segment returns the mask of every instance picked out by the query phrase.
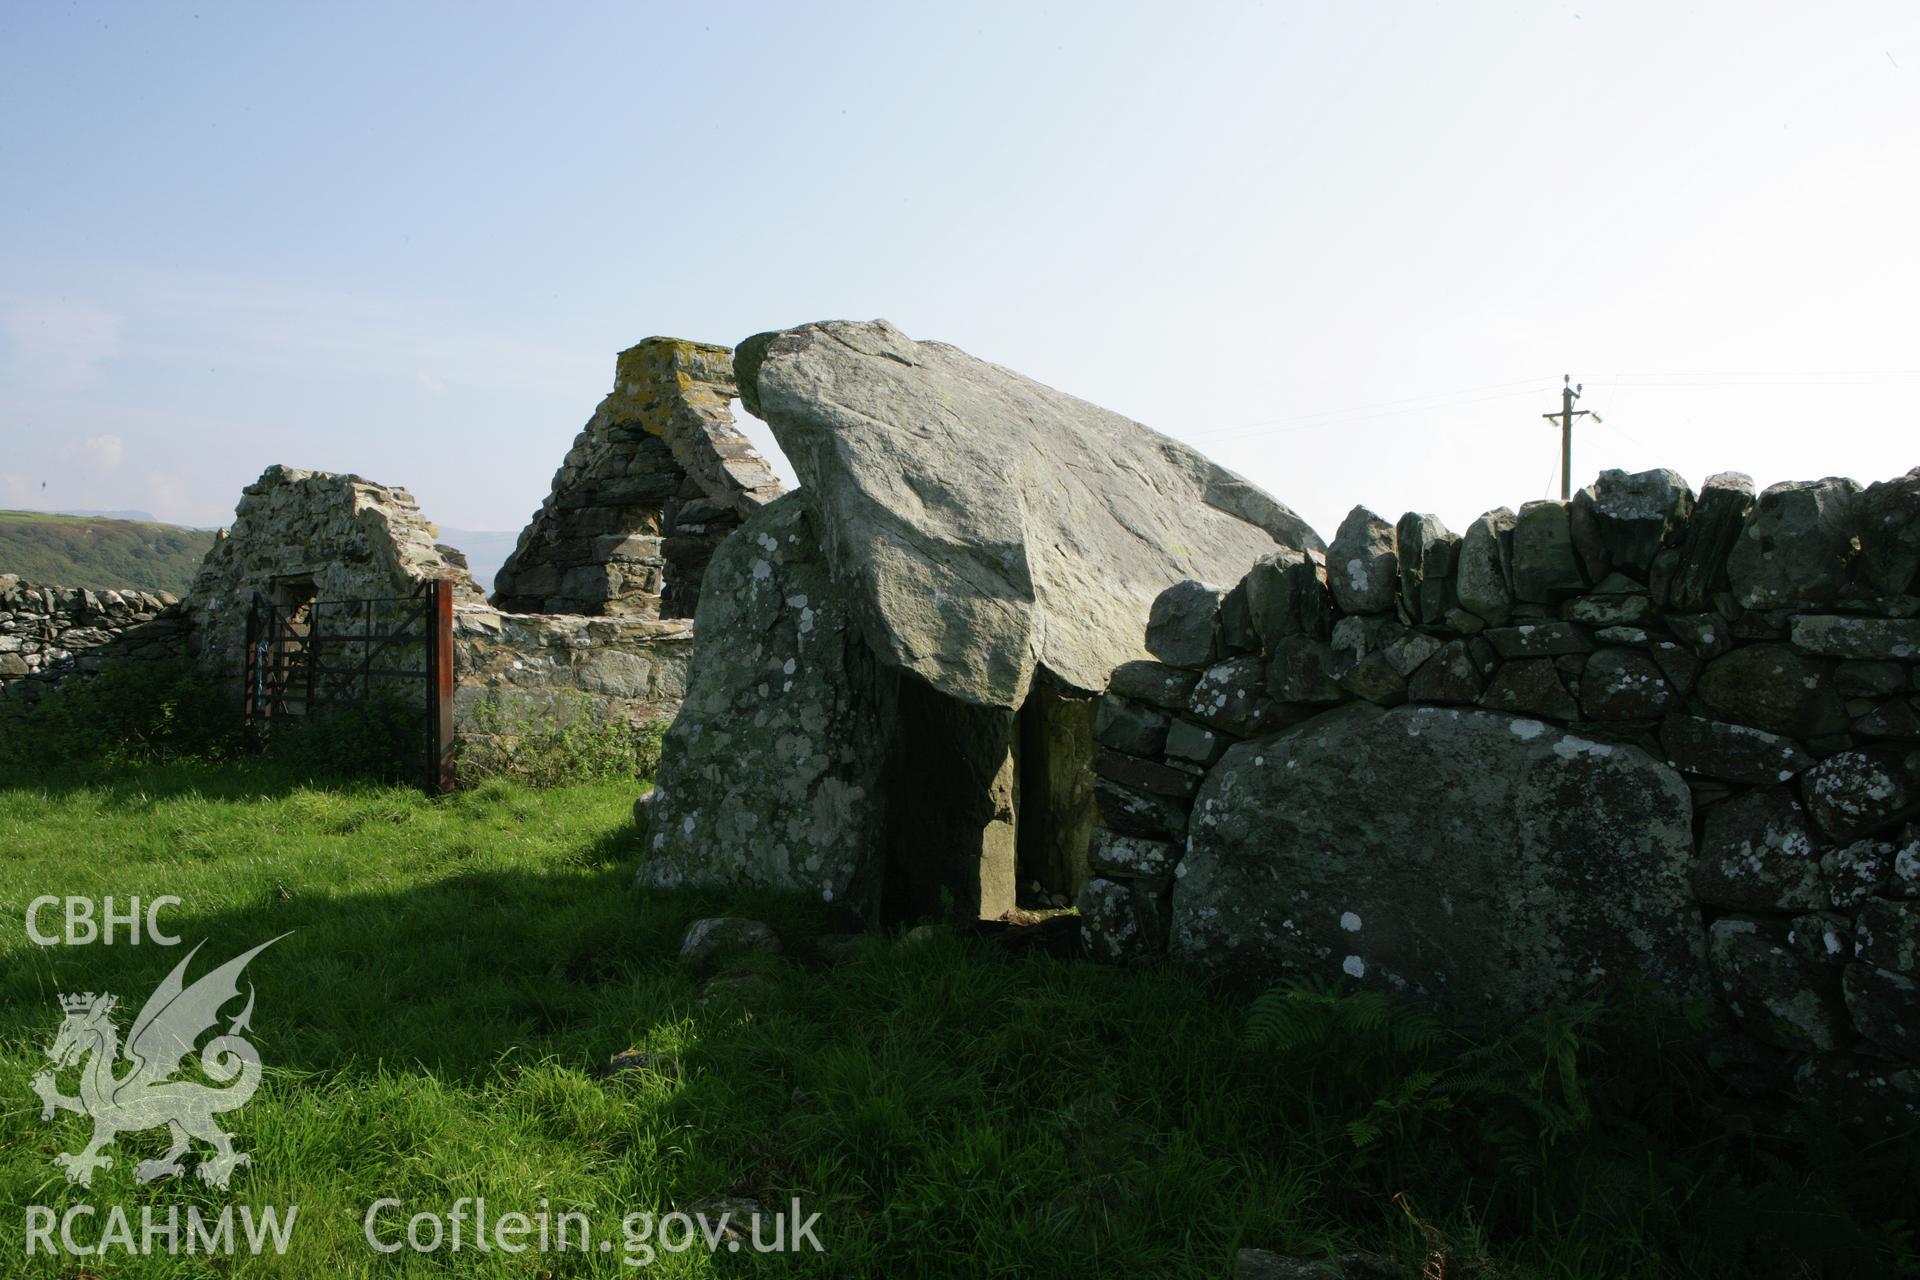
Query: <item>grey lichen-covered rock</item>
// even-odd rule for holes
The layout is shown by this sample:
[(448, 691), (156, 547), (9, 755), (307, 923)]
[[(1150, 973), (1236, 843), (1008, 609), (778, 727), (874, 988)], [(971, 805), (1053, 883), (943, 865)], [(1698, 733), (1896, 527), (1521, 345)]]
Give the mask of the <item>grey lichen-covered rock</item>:
[(1710, 662), (1701, 674), (1698, 691), (1702, 703), (1718, 718), (1801, 739), (1842, 732), (1848, 720), (1843, 702), (1831, 686), (1827, 664), (1802, 656), (1783, 644), (1756, 644), (1734, 650)]
[(1226, 735), (1184, 719), (1176, 719), (1172, 723), (1166, 738), (1165, 752), (1169, 759), (1185, 761), (1202, 766), (1210, 765), (1219, 758), (1231, 741)]
[(754, 515), (714, 554), (695, 621), (700, 634), (725, 640), (695, 647), (685, 701), (663, 744), (646, 857), (639, 874), (642, 885), (726, 884), (802, 892), (864, 912), (877, 905), (879, 796), (892, 697), (889, 681), (864, 646), (844, 595), (835, 588), (817, 544), (801, 494), (779, 497)]
[(1731, 587), (1740, 604), (1749, 610), (1817, 606), (1850, 596), (1854, 571), (1857, 483), (1847, 478), (1831, 477), (1822, 480), (1779, 483), (1761, 493), (1729, 555), (1727, 569)]
[(1455, 588), (1460, 605), (1492, 627), (1504, 626), (1509, 619), (1513, 597), (1508, 581), (1507, 560), (1516, 517), (1510, 509), (1502, 507), (1482, 515), (1469, 526), (1462, 538), (1458, 553)]
[(1589, 719), (1605, 721), (1656, 719), (1663, 715), (1674, 699), (1660, 668), (1646, 652), (1621, 648), (1603, 648), (1592, 655), (1582, 674), (1582, 710)]
[(1268, 688), (1273, 697), (1283, 703), (1323, 704), (1342, 701), (1345, 695), (1332, 674), (1333, 659), (1331, 643), (1302, 635), (1282, 637), (1273, 645), (1268, 675)]
[(1707, 809), (1698, 859), (1694, 863), (1692, 883), (1699, 900), (1715, 907), (1749, 910), (1815, 910), (1829, 905), (1830, 899), (1820, 860), (1807, 825), (1805, 812), (1787, 789), (1776, 787), (1744, 792)]
[(1754, 504), (1756, 491), (1750, 476), (1729, 471), (1710, 476), (1702, 488), (1682, 544), (1678, 562), (1668, 584), (1668, 606), (1680, 611), (1703, 610), (1710, 606), (1714, 593), (1728, 589), (1727, 558)]
[(1253, 647), (1272, 649), (1281, 639), (1306, 632), (1306, 615), (1319, 612), (1306, 598), (1311, 593), (1325, 590), (1317, 579), (1317, 569), (1304, 554), (1290, 549), (1283, 549), (1258, 559), (1243, 579), (1239, 589), (1244, 590), (1252, 628), (1260, 644)]
[(1822, 761), (1804, 775), (1809, 810), (1821, 829), (1843, 840), (1887, 827), (1920, 808), (1920, 777), (1916, 777), (1918, 752), (1892, 747), (1874, 747), (1863, 750), (1840, 752)]
[(1514, 715), (1573, 721), (1578, 715), (1578, 706), (1568, 692), (1553, 661), (1546, 658), (1508, 660), (1499, 666), (1480, 699), (1480, 705), (1486, 709)]
[(1920, 619), (1897, 619), (1823, 615), (1801, 615), (1793, 618), (1789, 627), (1793, 646), (1811, 654), (1848, 659), (1920, 659)]
[(1512, 538), (1511, 579), (1515, 599), (1535, 603), (1554, 602), (1579, 593), (1585, 585), (1572, 539), (1567, 505), (1559, 502), (1541, 500), (1524, 503), (1516, 517)]
[(1491, 649), (1480, 640), (1462, 640), (1450, 641), (1408, 678), (1407, 695), (1411, 701), (1457, 705), (1472, 705), (1480, 699), (1493, 665)]
[(1393, 527), (1365, 506), (1355, 506), (1341, 523), (1327, 554), (1328, 585), (1342, 612), (1351, 614), (1391, 612), (1393, 606), (1399, 573)]
[(1082, 938), (1090, 957), (1102, 963), (1120, 963), (1159, 954), (1163, 951), (1167, 925), (1164, 892), (1149, 882), (1117, 880), (1095, 877), (1083, 884), (1076, 903), (1080, 915)]
[(1812, 758), (1795, 740), (1747, 726), (1682, 714), (1668, 715), (1661, 728), (1661, 742), (1671, 763), (1682, 771), (1752, 785), (1785, 783), (1812, 764)]
[(1171, 875), (1183, 851), (1171, 842), (1127, 835), (1096, 826), (1089, 849), (1089, 863), (1093, 870), (1103, 875), (1119, 878), (1163, 879)]
[(1920, 903), (1873, 899), (1863, 903), (1855, 922), (1854, 938), (1856, 953), (1861, 960), (1880, 969), (1912, 977), (1920, 972)]
[(772, 929), (762, 922), (740, 917), (713, 917), (693, 921), (684, 933), (678, 955), (679, 962), (698, 973), (709, 972), (728, 956), (746, 953), (780, 954), (781, 943)]
[(1822, 1052), (1845, 1046), (1851, 1038), (1847, 1010), (1840, 996), (1838, 976), (1832, 967), (1804, 960), (1787, 940), (1788, 924), (1774, 919), (1726, 915), (1711, 925), (1709, 946), (1713, 968), (1729, 1010), (1748, 1034), (1779, 1048), (1802, 1053)]
[(1573, 515), (1574, 534), (1589, 578), (1597, 582), (1611, 571), (1621, 571), (1646, 584), (1654, 559), (1662, 548), (1682, 540), (1695, 505), (1688, 483), (1674, 471), (1660, 469), (1630, 474), (1614, 468), (1601, 473), (1595, 483), (1575, 496)]
[(1109, 694), (1099, 699), (1095, 710), (1094, 735), (1100, 743), (1115, 750), (1142, 757), (1156, 757), (1164, 750), (1170, 722), (1168, 716), (1149, 707)]
[(1263, 1249), (1243, 1248), (1236, 1251), (1231, 1280), (1344, 1280), (1341, 1269), (1331, 1264), (1304, 1260)]
[(1898, 849), (1893, 842), (1865, 839), (1826, 852), (1821, 859), (1821, 867), (1831, 904), (1837, 909), (1852, 910), (1886, 887), (1891, 876)]
[(1844, 996), (1846, 1008), (1861, 1035), (1882, 1048), (1909, 1059), (1920, 1059), (1920, 982), (1909, 976), (1884, 970), (1869, 964), (1858, 963), (1847, 966), (1844, 972)]
[(1564, 621), (1546, 621), (1493, 629), (1484, 634), (1500, 658), (1551, 657), (1567, 654), (1583, 654), (1592, 651), (1593, 644), (1590, 634), (1579, 625)]
[(1196, 800), (1191, 838), (1174, 887), (1172, 953), (1243, 977), (1350, 978), (1458, 1008), (1532, 1008), (1568, 1000), (1614, 980), (1637, 975), (1677, 999), (1705, 989), (1702, 937), (1688, 882), (1692, 850), (1689, 792), (1679, 776), (1635, 748), (1596, 743), (1541, 722), (1479, 711), (1408, 706), (1389, 711), (1356, 705), (1327, 713), (1282, 736), (1238, 744), (1215, 766)]
[(1400, 599), (1409, 621), (1431, 623), (1439, 621), (1454, 602), (1450, 580), (1454, 573), (1459, 540), (1435, 514), (1410, 512), (1402, 516), (1395, 528), (1395, 542), (1400, 580)]
[(1149, 612), (1145, 640), (1146, 648), (1155, 658), (1170, 665), (1191, 668), (1203, 668), (1219, 656), (1218, 614), (1223, 594), (1221, 588), (1189, 578), (1169, 586), (1154, 598)]
[(1912, 592), (1920, 569), (1920, 466), (1905, 475), (1870, 485), (1857, 502), (1857, 528), (1860, 541), (1859, 574), (1863, 586), (1870, 592), (1887, 597)]
[(771, 426), (802, 482), (828, 562), (849, 592), (867, 644), (887, 665), (911, 672), (943, 696), (982, 706), (1020, 707), (1037, 666), (1072, 688), (1097, 692), (1119, 663), (1143, 656), (1140, 621), (1166, 585), (1184, 579), (1236, 582), (1256, 558), (1281, 546), (1324, 552), (1324, 544), (1302, 520), (1256, 487), (1185, 446), (1118, 415), (937, 342), (915, 342), (886, 322), (832, 321), (757, 336), (742, 344), (734, 356), (743, 400)]
[(1182, 710), (1187, 704), (1200, 675), (1195, 671), (1173, 667), (1150, 659), (1140, 659), (1121, 664), (1113, 672), (1106, 688), (1109, 693), (1149, 704), (1163, 709)]
[(1843, 965), (1853, 960), (1852, 923), (1844, 914), (1829, 911), (1804, 914), (1791, 919), (1786, 939), (1788, 946), (1802, 961), (1822, 965)]
[(1275, 727), (1280, 723), (1280, 708), (1267, 692), (1266, 662), (1258, 656), (1249, 655), (1226, 660), (1207, 669), (1196, 683), (1186, 711), (1189, 718), (1239, 737), (1248, 737)]

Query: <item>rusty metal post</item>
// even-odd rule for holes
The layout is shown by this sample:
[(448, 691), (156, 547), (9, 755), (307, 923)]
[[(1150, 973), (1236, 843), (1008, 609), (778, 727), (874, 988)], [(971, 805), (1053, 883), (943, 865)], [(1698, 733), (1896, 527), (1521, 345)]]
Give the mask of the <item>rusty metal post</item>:
[(456, 787), (453, 719), (454, 687), (454, 662), (452, 640), (453, 594), (450, 582), (440, 579), (428, 583), (427, 600), (427, 790), (438, 795), (450, 792)]

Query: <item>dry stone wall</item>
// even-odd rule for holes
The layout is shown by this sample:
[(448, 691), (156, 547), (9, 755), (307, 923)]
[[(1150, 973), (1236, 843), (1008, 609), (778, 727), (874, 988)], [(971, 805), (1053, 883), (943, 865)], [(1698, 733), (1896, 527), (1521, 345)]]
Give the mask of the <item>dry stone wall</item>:
[(1114, 962), (1166, 954), (1243, 977), (1312, 976), (1390, 988), (1456, 1007), (1537, 1005), (1637, 975), (1672, 996), (1711, 991), (1727, 1023), (1723, 1067), (1759, 1081), (1861, 1079), (1920, 1098), (1920, 754), (1920, 470), (1864, 488), (1845, 478), (1777, 485), (1756, 496), (1745, 476), (1714, 475), (1697, 494), (1674, 472), (1606, 473), (1572, 500), (1490, 511), (1457, 535), (1429, 514), (1388, 521), (1356, 507), (1326, 553), (1271, 554), (1228, 589), (1188, 580), (1163, 592), (1144, 623), (1151, 659), (1117, 667), (1097, 711), (1096, 791), (1101, 813), (1080, 905), (1092, 952)]
[(547, 497), (496, 577), (494, 602), (512, 612), (692, 618), (705, 568), (720, 540), (782, 490), (779, 481), (734, 424), (729, 403), (737, 393), (730, 349), (658, 336), (619, 353), (615, 383), (567, 454)]
[(23, 711), (65, 680), (96, 673), (111, 661), (176, 658), (184, 653), (187, 620), (176, 598), (165, 592), (99, 590), (36, 585), (9, 574), (0, 574), (0, 715)]
[(455, 582), (455, 730), (465, 752), (483, 754), (506, 748), (528, 724), (581, 715), (622, 718), (634, 723), (672, 716), (683, 693), (692, 626), (684, 620), (554, 614), (525, 615), (502, 611), (485, 603), (457, 549), (437, 543), (437, 531), (408, 492), (351, 476), (275, 466), (244, 492), (233, 523), (209, 554), (186, 603), (194, 651), (217, 670), (234, 677), (243, 669), (246, 614), (255, 594), (284, 607), (289, 592), (324, 603), (358, 599), (408, 599), (430, 579)]

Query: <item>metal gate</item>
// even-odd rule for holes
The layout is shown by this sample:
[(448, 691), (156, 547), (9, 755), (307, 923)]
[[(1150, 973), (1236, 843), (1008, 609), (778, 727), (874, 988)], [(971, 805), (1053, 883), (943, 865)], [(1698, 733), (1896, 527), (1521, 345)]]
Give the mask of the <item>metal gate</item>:
[(422, 711), (420, 778), (429, 792), (447, 792), (454, 788), (453, 732), (452, 589), (445, 580), (430, 580), (409, 596), (331, 600), (311, 599), (294, 606), (277, 605), (255, 591), (247, 619), (244, 721), (257, 743), (265, 743), (277, 719), (363, 709), (380, 693), (393, 691), (412, 704), (417, 699)]

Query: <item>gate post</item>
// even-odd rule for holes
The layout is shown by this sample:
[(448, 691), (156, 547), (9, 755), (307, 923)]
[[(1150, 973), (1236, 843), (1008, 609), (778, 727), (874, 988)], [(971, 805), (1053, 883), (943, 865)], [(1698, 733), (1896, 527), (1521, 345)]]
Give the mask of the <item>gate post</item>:
[(427, 767), (426, 786), (429, 793), (444, 794), (456, 789), (453, 714), (454, 667), (452, 637), (453, 597), (452, 584), (443, 578), (427, 583)]

